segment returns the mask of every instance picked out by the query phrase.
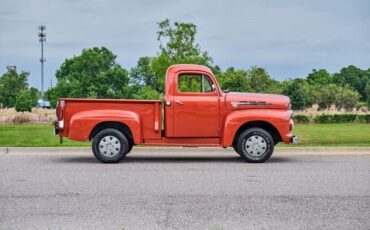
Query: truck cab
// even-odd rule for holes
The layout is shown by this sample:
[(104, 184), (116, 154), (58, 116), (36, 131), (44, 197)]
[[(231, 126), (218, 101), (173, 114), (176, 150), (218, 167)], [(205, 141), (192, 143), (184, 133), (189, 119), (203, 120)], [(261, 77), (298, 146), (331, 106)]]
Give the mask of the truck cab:
[(265, 162), (271, 155), (277, 142), (294, 143), (298, 140), (291, 132), (294, 126), (290, 104), (290, 100), (287, 96), (267, 94), (222, 92), (211, 70), (206, 66), (181, 64), (170, 66), (167, 71), (165, 79), (165, 90), (163, 100), (94, 99), (85, 99), (63, 98), (59, 99), (56, 108), (58, 120), (55, 124), (55, 131), (61, 138), (66, 137), (72, 140), (81, 141), (92, 141), (94, 155), (99, 160), (105, 163), (111, 163), (121, 161), (130, 151), (134, 145), (179, 146), (192, 146), (233, 147), (240, 156), (247, 162)]

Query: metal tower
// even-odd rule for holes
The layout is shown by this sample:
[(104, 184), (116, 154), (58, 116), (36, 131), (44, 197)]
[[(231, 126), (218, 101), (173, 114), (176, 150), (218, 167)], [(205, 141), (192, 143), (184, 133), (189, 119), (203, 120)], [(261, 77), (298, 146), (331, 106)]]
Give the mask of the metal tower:
[(40, 27), (39, 25), (39, 32), (38, 34), (39, 40), (41, 43), (41, 56), (40, 60), (41, 64), (41, 97), (43, 101), (44, 99), (44, 61), (45, 63), (46, 59), (44, 59), (44, 42), (46, 42), (46, 27), (45, 25), (41, 25)]

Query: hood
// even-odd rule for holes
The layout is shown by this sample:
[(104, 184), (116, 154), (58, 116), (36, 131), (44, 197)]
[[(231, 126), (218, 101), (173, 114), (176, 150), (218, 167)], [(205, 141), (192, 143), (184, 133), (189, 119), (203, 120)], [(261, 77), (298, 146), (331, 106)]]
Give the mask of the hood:
[(231, 92), (226, 94), (225, 99), (226, 107), (228, 110), (251, 109), (283, 109), (288, 110), (290, 106), (290, 101), (289, 97), (281, 95), (271, 94), (249, 93), (239, 93)]

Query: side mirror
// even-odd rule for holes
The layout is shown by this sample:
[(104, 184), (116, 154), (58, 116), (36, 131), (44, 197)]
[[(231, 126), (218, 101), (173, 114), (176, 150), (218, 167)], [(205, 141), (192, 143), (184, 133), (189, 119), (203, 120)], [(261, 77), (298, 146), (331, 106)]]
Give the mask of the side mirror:
[(213, 83), (211, 87), (212, 88), (212, 92), (216, 90), (216, 87)]

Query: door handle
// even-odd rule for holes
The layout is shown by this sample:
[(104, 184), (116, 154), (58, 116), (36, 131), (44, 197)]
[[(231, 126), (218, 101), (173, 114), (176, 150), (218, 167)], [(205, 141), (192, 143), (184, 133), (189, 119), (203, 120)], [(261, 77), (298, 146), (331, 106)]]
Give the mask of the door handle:
[(177, 100), (174, 101), (177, 103), (182, 105), (185, 104), (181, 101)]

